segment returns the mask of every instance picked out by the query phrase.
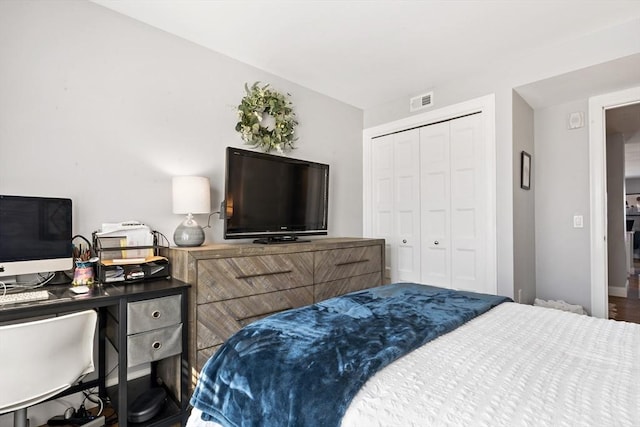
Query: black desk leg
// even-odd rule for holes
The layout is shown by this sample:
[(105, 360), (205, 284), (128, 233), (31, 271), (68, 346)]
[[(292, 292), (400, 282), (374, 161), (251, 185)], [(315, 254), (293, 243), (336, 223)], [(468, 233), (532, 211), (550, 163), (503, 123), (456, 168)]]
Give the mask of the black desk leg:
[(108, 312), (104, 306), (98, 309), (99, 313), (98, 332), (98, 368), (99, 390), (99, 396), (103, 401), (107, 399), (106, 384), (106, 329)]
[(119, 314), (118, 331), (118, 415), (119, 427), (127, 427), (128, 403), (128, 392), (127, 373), (128, 369), (127, 362), (127, 326), (128, 322), (127, 303), (126, 299), (122, 298), (119, 302), (118, 309)]

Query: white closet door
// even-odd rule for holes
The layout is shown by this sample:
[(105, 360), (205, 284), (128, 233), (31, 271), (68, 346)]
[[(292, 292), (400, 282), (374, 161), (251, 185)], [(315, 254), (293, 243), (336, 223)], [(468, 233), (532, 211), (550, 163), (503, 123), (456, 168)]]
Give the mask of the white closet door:
[(451, 287), (451, 253), (450, 249), (451, 241), (450, 228), (451, 206), (450, 183), (450, 129), (449, 122), (426, 126), (420, 129), (420, 173), (421, 195), (421, 281), (426, 284), (444, 287)]
[(484, 147), (481, 132), (481, 115), (478, 114), (450, 121), (451, 198), (451, 288), (480, 292), (493, 292), (486, 282), (486, 234), (483, 226), (486, 222), (487, 206), (484, 188), (487, 181), (487, 167), (483, 159)]
[(385, 257), (386, 263), (385, 270), (385, 277), (389, 277), (393, 281), (393, 273), (396, 262), (392, 249), (393, 243), (396, 239), (394, 232), (394, 196), (393, 192), (394, 186), (394, 152), (393, 135), (386, 135), (388, 136), (379, 137), (372, 140), (371, 151), (372, 195), (372, 205), (373, 210), (372, 221), (372, 231), (373, 237), (385, 238)]
[(420, 210), (419, 165), (419, 131), (415, 129), (378, 138), (372, 141), (373, 210), (373, 231), (375, 236), (386, 239), (386, 255), (388, 274), (392, 282), (403, 281), (420, 281)]
[(395, 194), (397, 246), (397, 274), (394, 281), (401, 281), (418, 282), (420, 278), (420, 213), (419, 130), (414, 129), (395, 134), (395, 154), (394, 165), (396, 181)]
[(480, 113), (422, 128), (420, 133), (421, 171), (421, 204), (422, 246), (421, 279), (424, 283), (457, 289), (481, 292), (494, 292), (486, 282), (486, 234), (483, 226), (487, 213), (487, 201), (484, 197), (487, 180), (487, 168), (483, 160), (484, 147), (481, 131), (482, 119)]

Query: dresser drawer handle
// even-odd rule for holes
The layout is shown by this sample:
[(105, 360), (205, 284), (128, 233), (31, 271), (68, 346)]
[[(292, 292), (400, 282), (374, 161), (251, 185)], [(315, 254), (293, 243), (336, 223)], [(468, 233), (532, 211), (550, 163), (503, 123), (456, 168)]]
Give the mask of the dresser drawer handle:
[(151, 315), (152, 318), (157, 319), (161, 317), (161, 312), (158, 310), (156, 310), (152, 312)]
[(368, 259), (364, 259), (362, 260), (347, 261), (345, 262), (337, 263), (336, 266), (342, 266), (354, 264), (361, 263), (365, 263), (371, 261)]
[(292, 307), (287, 307), (285, 308), (268, 312), (264, 313), (255, 313), (250, 316), (248, 316), (240, 318), (236, 318), (236, 321), (240, 322), (253, 318), (264, 317), (284, 311), (292, 309)]
[(162, 345), (161, 342), (157, 341), (156, 341), (152, 343), (152, 347), (155, 351), (156, 350), (160, 349)]
[(276, 272), (261, 273), (246, 275), (244, 275), (236, 276), (236, 279), (244, 279), (257, 277), (284, 274), (290, 273), (294, 270), (289, 269), (291, 270), (274, 271)]

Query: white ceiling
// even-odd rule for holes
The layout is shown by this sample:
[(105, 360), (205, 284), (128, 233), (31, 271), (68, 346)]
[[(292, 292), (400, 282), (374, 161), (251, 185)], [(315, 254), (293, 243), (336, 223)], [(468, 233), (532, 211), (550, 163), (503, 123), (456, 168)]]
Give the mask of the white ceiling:
[(568, 40), (640, 17), (640, 1), (592, 0), (502, 0), (413, 1), (387, 0), (287, 0), (92, 0), (97, 3), (146, 23), (354, 106), (365, 109), (401, 98), (418, 95), (428, 89), (482, 70), (491, 64), (521, 52)]

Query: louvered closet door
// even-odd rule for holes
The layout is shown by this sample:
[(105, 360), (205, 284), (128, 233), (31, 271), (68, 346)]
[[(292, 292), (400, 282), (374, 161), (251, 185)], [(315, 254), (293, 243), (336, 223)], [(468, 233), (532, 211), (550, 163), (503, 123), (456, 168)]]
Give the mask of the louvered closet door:
[(483, 292), (496, 292), (487, 288), (485, 281), (485, 255), (486, 236), (482, 224), (486, 222), (487, 202), (483, 196), (486, 192), (487, 172), (483, 159), (483, 139), (481, 133), (481, 114), (466, 117), (422, 128), (420, 132), (421, 209), (422, 243), (421, 279), (424, 283), (451, 288)]
[(386, 258), (389, 270), (388, 274), (392, 282), (401, 281), (420, 281), (420, 258), (419, 151), (419, 131), (415, 129), (377, 138), (372, 142), (372, 165), (374, 213), (373, 218), (374, 236), (386, 239)]

